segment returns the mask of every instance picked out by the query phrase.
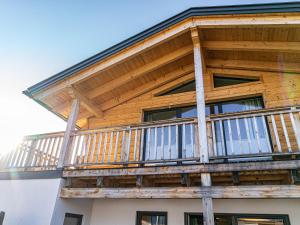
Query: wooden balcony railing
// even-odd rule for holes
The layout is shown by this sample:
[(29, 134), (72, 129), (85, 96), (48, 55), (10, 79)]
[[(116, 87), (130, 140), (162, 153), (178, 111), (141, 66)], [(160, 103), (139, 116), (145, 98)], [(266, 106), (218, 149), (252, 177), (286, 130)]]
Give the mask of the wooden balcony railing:
[(0, 168), (4, 169), (15, 168), (27, 168), (42, 167), (46, 168), (51, 167), (56, 167), (58, 162), (58, 158), (60, 154), (62, 141), (64, 136), (64, 132), (57, 133), (43, 134), (37, 135), (25, 136), (22, 141), (15, 150), (5, 155), (0, 158)]
[[(122, 127), (104, 128), (93, 130), (82, 130), (73, 132), (70, 145), (64, 161), (64, 167), (89, 167), (105, 165), (120, 165), (124, 166), (137, 165), (170, 165), (176, 163), (184, 164), (199, 161), (200, 156), (198, 138), (197, 119), (178, 119), (176, 120), (162, 121)], [(256, 159), (260, 157), (270, 157), (274, 155), (289, 155), (300, 154), (300, 107), (295, 107), (278, 108), (227, 114), (213, 115), (207, 118), (208, 143), (210, 160), (239, 158)], [(47, 134), (26, 136), (16, 150), (0, 158), (0, 168), (4, 169), (17, 168), (56, 168), (61, 150), (64, 132)]]
[(138, 164), (161, 163), (166, 163), (182, 161), (189, 161), (198, 160), (200, 156), (196, 142), (197, 122), (193, 119), (184, 119), (186, 120), (163, 121), (152, 123), (147, 123), (134, 126), (115, 128), (105, 128), (96, 130), (78, 131), (73, 134), (72, 139), (72, 144), (65, 162), (65, 166), (75, 166), (107, 164)]
[(209, 152), (211, 158), (235, 158), (257, 156), (292, 154), (300, 154), (300, 107), (290, 107), (288, 108), (279, 108), (251, 111), (247, 111), (240, 113), (227, 114), (212, 116), (208, 119), (207, 123), (209, 136)]

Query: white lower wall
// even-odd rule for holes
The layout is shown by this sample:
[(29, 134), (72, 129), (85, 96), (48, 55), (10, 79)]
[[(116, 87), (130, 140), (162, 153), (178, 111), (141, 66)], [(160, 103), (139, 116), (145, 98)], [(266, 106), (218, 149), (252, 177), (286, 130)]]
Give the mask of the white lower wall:
[[(90, 225), (135, 225), (136, 211), (168, 211), (168, 224), (173, 225), (184, 225), (184, 212), (202, 212), (202, 206), (201, 199), (173, 200), (157, 200), (153, 199), (145, 200), (122, 200), (100, 199), (94, 201), (92, 212)], [(216, 213), (244, 213), (267, 214), (288, 214), (292, 225), (300, 225), (300, 200), (287, 200), (283, 199), (263, 200), (247, 200), (214, 200), (214, 208)]]
[(54, 208), (55, 207), (56, 199), (60, 183), (60, 179), (34, 179), (32, 180), (0, 180), (0, 211), (5, 211), (4, 225), (46, 225), (50, 224), (51, 219)]
[(83, 225), (90, 225), (90, 216), (92, 209), (93, 200), (75, 199), (70, 199), (66, 200), (59, 198), (60, 185), (63, 185), (64, 180), (60, 179), (40, 179), (6, 180), (0, 180), (0, 211), (5, 211), (4, 225), (63, 225), (65, 213), (83, 214)]

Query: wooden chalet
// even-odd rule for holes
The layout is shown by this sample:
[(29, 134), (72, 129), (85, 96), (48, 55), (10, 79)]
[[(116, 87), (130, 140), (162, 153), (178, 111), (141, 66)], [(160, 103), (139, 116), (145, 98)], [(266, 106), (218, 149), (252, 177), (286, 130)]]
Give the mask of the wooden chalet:
[[(91, 220), (90, 224), (150, 224), (165, 225), (172, 215), (158, 206), (160, 201), (174, 201), (178, 204), (199, 204), (199, 211), (186, 212), (177, 216), (188, 225), (207, 224), (226, 225), (228, 220), (237, 225), (296, 225), (298, 216), (281, 207), (300, 211), (300, 177), (299, 173), (300, 163), (300, 3), (286, 3), (196, 8), (189, 9), (45, 80), (27, 89), (24, 93), (35, 101), (67, 121), (66, 131), (26, 136), (16, 149), (1, 159), (1, 173), (14, 173), (21, 177), (60, 171), (62, 177), (65, 181), (59, 190), (60, 198), (70, 201), (74, 199), (102, 199), (107, 208), (118, 214), (118, 209), (112, 206), (109, 201), (142, 200), (153, 204), (150, 210), (135, 210), (137, 216), (129, 222), (118, 223), (113, 219)], [(239, 201), (251, 201), (253, 214), (236, 215), (238, 208), (228, 212), (224, 209), (231, 206), (231, 201), (239, 207)], [(279, 207), (275, 213), (260, 215), (265, 201), (269, 201), (268, 206)], [(99, 209), (105, 210), (99, 201)], [(260, 205), (256, 211), (255, 201)], [(175, 225), (183, 223), (170, 222)]]

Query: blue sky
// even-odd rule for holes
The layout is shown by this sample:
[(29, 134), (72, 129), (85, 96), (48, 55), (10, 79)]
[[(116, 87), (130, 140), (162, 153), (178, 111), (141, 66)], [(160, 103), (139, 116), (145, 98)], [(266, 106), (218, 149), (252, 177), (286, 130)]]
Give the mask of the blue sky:
[(1, 107), (0, 114), (0, 135), (2, 142), (0, 152), (7, 151), (11, 149), (22, 135), (57, 131), (65, 129), (65, 122), (53, 115), (25, 96), (21, 94), (22, 90), (64, 69), (141, 31), (190, 7), (201, 6), (242, 4), (273, 2), (281, 2), (283, 1), (235, 0), (226, 1), (216, 0), (114, 0), (85, 0), (0, 0), (0, 103)]

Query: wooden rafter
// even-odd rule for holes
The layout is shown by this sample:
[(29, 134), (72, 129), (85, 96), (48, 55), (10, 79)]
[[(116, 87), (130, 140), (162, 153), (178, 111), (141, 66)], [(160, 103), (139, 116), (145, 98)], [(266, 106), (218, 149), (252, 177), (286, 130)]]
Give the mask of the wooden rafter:
[(203, 47), (209, 50), (233, 50), (254, 51), (269, 51), (288, 52), (299, 52), (300, 50), (300, 42), (282, 42), (260, 41), (206, 41), (204, 42), (203, 43)]
[(292, 63), (264, 61), (259, 61), (239, 60), (228, 60), (212, 59), (208, 59), (207, 62), (207, 67), (219, 68), (238, 69), (245, 69), (261, 71), (288, 72), (296, 73), (300, 73), (299, 63)]
[(153, 61), (143, 66), (125, 74), (109, 82), (102, 86), (100, 86), (90, 91), (87, 95), (89, 98), (93, 98), (108, 92), (126, 83), (143, 75), (161, 67), (178, 59), (183, 57), (192, 52), (192, 46), (186, 46), (184, 47), (179, 49)]
[(76, 98), (78, 98), (83, 106), (89, 111), (93, 114), (98, 117), (102, 117), (103, 115), (103, 113), (99, 107), (89, 99), (81, 92), (74, 86), (71, 86), (71, 90), (74, 94)]
[(205, 197), (220, 199), (249, 199), (294, 198), (300, 198), (300, 186), (294, 185), (260, 185), (258, 186), (254, 185), (252, 186), (224, 186), (202, 187), (183, 187), (139, 188), (62, 188), (60, 196), (63, 198), (103, 198), (144, 199), (174, 199), (179, 198), (177, 199), (207, 198)]
[(155, 89), (168, 83), (193, 71), (194, 70), (193, 65), (187, 65), (189, 66), (182, 67), (176, 70), (158, 77), (158, 78), (143, 85), (126, 93), (125, 93), (121, 96), (117, 98), (114, 98), (103, 103), (102, 105), (102, 109), (105, 110), (112, 108), (121, 104), (125, 102), (141, 95)]

